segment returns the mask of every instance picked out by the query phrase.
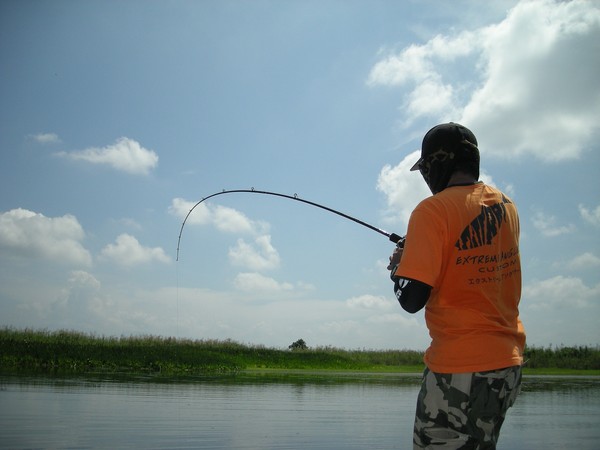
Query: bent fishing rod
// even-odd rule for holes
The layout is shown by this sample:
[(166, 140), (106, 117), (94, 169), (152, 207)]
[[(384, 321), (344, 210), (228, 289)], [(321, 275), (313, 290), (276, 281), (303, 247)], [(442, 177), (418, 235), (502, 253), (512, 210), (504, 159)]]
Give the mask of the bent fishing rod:
[(177, 247), (176, 260), (179, 261), (180, 244), (183, 230), (188, 218), (195, 208), (207, 200), (220, 195), (238, 193), (248, 193), (274, 196), (297, 201), (328, 211), (372, 230), (387, 237), (392, 242), (402, 248), (405, 238), (394, 233), (390, 233), (349, 215), (326, 206), (301, 198), (297, 194), (291, 195), (267, 191), (251, 189), (247, 189), (223, 190), (212, 194), (203, 198), (194, 205), (189, 211), (184, 219), (180, 230)]

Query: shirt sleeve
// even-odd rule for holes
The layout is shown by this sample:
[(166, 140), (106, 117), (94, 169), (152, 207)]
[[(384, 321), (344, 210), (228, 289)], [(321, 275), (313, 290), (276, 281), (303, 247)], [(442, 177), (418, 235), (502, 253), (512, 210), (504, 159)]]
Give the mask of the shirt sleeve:
[(398, 301), (404, 310), (410, 313), (415, 313), (422, 309), (428, 301), (431, 291), (431, 287), (418, 281), (401, 278), (396, 278), (394, 281), (394, 291)]
[(395, 275), (402, 278), (418, 281), (434, 288), (438, 283), (442, 268), (444, 244), (447, 240), (447, 227), (441, 219), (441, 214), (437, 213), (434, 207), (425, 200), (418, 205), (411, 215), (408, 225), (403, 255)]

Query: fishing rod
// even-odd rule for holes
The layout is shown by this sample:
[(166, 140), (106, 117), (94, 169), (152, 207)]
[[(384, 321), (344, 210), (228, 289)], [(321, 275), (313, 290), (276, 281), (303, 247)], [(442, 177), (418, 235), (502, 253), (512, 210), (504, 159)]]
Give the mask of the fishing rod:
[(349, 215), (326, 206), (301, 198), (296, 194), (292, 195), (260, 190), (256, 190), (252, 188), (248, 189), (223, 190), (212, 194), (203, 198), (194, 205), (189, 211), (184, 219), (180, 230), (177, 247), (176, 261), (180, 260), (179, 259), (180, 243), (184, 227), (189, 216), (196, 207), (205, 201), (209, 199), (220, 195), (238, 193), (248, 193), (275, 196), (297, 201), (320, 208), (350, 220), (387, 237), (392, 242), (401, 248), (404, 242), (404, 238), (394, 233), (390, 233)]

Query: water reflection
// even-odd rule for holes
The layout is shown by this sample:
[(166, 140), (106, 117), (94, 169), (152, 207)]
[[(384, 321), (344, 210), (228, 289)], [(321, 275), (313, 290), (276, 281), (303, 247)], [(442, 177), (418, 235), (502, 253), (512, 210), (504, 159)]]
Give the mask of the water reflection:
[[(419, 376), (373, 376), (346, 374), (325, 377), (318, 374), (291, 373), (281, 377), (270, 372), (232, 377), (180, 379), (176, 381), (158, 378), (113, 380), (99, 377), (61, 379), (0, 377), (0, 448), (157, 448), (242, 449), (410, 449), (414, 407), (419, 386)], [(563, 448), (594, 449), (600, 439), (600, 388), (597, 379), (527, 378), (522, 395), (510, 412), (502, 433), (500, 449), (559, 449)]]
[(525, 379), (521, 396), (509, 413), (508, 430), (503, 436), (503, 445), (511, 449), (563, 449), (567, 450), (580, 449), (598, 449), (600, 440), (600, 379), (584, 377), (536, 377)]

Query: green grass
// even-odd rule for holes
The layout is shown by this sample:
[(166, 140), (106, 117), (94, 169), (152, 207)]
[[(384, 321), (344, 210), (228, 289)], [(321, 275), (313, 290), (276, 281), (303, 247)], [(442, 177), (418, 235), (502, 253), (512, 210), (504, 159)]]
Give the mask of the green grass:
[[(278, 349), (261, 346), (241, 344), (230, 340), (192, 340), (151, 336), (105, 337), (71, 331), (18, 330), (10, 328), (0, 329), (0, 371), (16, 373), (35, 372), (65, 374), (93, 373), (132, 374), (158, 374), (168, 376), (178, 376), (216, 374), (233, 374), (241, 372), (280, 371), (312, 371), (382, 373), (418, 373), (423, 371), (422, 352), (409, 350), (348, 350), (330, 347), (321, 347), (298, 350)], [(563, 347), (552, 349), (532, 348), (526, 350), (526, 373), (591, 374), (600, 374), (600, 349), (587, 347)]]
[(422, 367), (422, 353), (414, 351), (352, 351), (328, 347), (294, 351), (241, 344), (233, 341), (201, 340), (191, 340), (148, 336), (126, 337), (102, 337), (71, 331), (60, 331), (54, 332), (5, 328), (0, 331), (0, 368), (6, 371), (33, 371), (75, 373), (98, 372), (127, 373), (157, 373), (169, 375), (222, 374), (239, 372), (243, 370), (278, 369), (334, 370), (341, 371), (389, 371), (400, 366)]
[(524, 355), (526, 362), (526, 367), (532, 369), (559, 369), (582, 370), (600, 370), (600, 347), (577, 346), (569, 347), (561, 346), (559, 347), (531, 347), (527, 348)]

